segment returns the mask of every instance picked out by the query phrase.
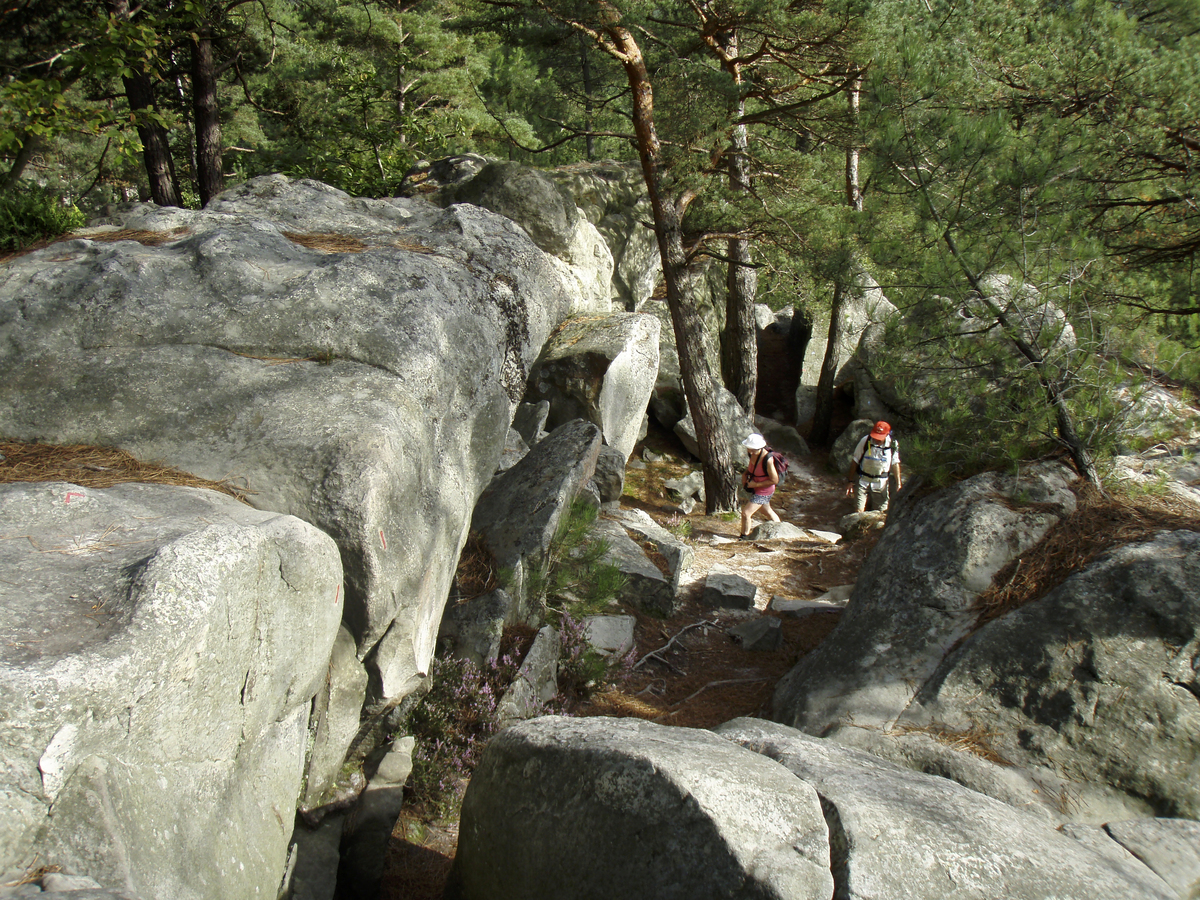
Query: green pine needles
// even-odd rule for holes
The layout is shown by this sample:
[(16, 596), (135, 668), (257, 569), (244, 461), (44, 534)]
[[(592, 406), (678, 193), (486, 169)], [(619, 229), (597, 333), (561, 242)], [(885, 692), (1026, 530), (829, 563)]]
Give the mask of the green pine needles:
[(576, 618), (597, 613), (608, 607), (626, 585), (627, 579), (617, 566), (604, 562), (610, 550), (609, 542), (591, 536), (591, 528), (598, 516), (598, 509), (585, 501), (576, 498), (561, 521), (542, 568), (531, 568), (527, 575), (527, 592), (530, 599), (540, 603), (553, 622), (564, 609)]

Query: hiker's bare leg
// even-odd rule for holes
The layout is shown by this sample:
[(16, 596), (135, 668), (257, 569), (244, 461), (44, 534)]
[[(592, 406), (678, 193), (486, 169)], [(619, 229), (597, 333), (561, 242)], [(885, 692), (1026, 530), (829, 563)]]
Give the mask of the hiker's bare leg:
[(750, 533), (751, 521), (755, 513), (759, 508), (760, 504), (749, 500), (741, 509), (741, 527), (740, 536), (745, 537)]
[(770, 521), (778, 523), (782, 521), (773, 509), (769, 502), (762, 504), (762, 505)]

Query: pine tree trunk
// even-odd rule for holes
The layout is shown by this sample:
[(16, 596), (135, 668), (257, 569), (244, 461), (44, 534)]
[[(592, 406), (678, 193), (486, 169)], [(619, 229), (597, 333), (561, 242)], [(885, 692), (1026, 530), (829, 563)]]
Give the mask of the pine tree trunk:
[[(757, 334), (754, 312), (758, 275), (752, 266), (749, 241), (736, 236), (727, 242), (728, 261), (725, 327), (721, 336), (721, 367), (724, 384), (734, 395), (744, 410), (753, 417), (757, 388)], [(748, 129), (743, 123), (734, 126), (728, 153), (728, 173), (730, 189), (734, 194), (748, 192), (750, 185), (747, 169)], [(727, 32), (719, 42), (723, 66), (737, 85), (741, 83), (741, 72), (737, 62), (738, 44), (736, 32)], [(746, 108), (740, 97), (733, 111), (735, 121), (741, 120)]]
[(733, 509), (737, 506), (738, 472), (726, 434), (722, 426), (717, 401), (717, 385), (705, 361), (702, 320), (691, 304), (691, 276), (687, 268), (681, 229), (681, 216), (687, 200), (672, 204), (664, 200), (659, 173), (660, 146), (654, 125), (652, 85), (639, 47), (628, 30), (619, 25), (619, 15), (613, 9), (614, 20), (605, 29), (624, 68), (633, 98), (633, 121), (642, 168), (653, 215), (654, 227), (662, 264), (668, 304), (680, 362), (681, 376), (689, 409), (692, 415), (703, 466), (708, 514)]
[[(143, 160), (148, 180), (152, 201), (161, 206), (180, 206), (180, 195), (166, 132), (162, 126), (139, 115), (137, 129), (143, 145)], [(122, 78), (130, 109), (136, 113), (155, 109), (153, 85), (149, 75), (142, 69)], [(109, 0), (109, 10), (117, 18), (128, 20), (130, 16), (128, 0)]]
[[(143, 145), (143, 160), (149, 184), (151, 199), (160, 206), (180, 206), (181, 202), (166, 130), (156, 123), (139, 119), (137, 130)], [(127, 98), (130, 106), (135, 112), (154, 109), (152, 81), (146, 73), (136, 73), (123, 79)]]
[(203, 31), (192, 43), (192, 86), (196, 150), (197, 180), (200, 202), (203, 207), (223, 189), (221, 133), (216, 81), (211, 36)]

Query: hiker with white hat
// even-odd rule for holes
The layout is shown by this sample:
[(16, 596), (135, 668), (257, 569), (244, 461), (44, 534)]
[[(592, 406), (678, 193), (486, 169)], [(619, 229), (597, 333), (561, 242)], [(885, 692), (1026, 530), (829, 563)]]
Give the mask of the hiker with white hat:
[(748, 451), (748, 464), (742, 476), (742, 486), (753, 495), (741, 508), (741, 526), (740, 539), (748, 539), (751, 526), (751, 520), (760, 508), (764, 510), (769, 519), (774, 522), (782, 521), (771, 507), (770, 500), (781, 477), (762, 434), (752, 433), (741, 443)]
[(868, 509), (884, 512), (888, 509), (891, 480), (895, 479), (895, 491), (901, 489), (900, 459), (898, 443), (892, 436), (889, 422), (877, 421), (869, 433), (858, 442), (852, 455), (852, 461), (855, 467), (850, 473), (846, 496), (854, 495), (856, 503), (856, 512), (861, 513)]

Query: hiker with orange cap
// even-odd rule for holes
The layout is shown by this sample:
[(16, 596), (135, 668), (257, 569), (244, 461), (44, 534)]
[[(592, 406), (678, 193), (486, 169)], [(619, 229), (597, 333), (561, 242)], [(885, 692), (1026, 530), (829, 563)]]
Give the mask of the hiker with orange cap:
[(877, 421), (869, 433), (860, 440), (851, 456), (855, 467), (850, 474), (847, 496), (854, 495), (856, 503), (856, 512), (861, 513), (868, 509), (884, 512), (888, 509), (890, 480), (895, 478), (895, 488), (898, 492), (902, 486), (898, 443), (892, 438), (890, 425), (884, 421)]

